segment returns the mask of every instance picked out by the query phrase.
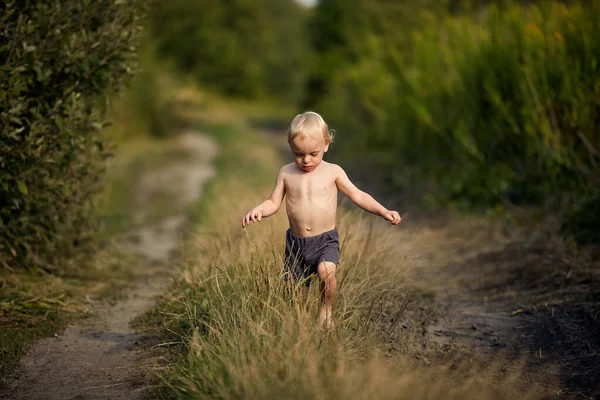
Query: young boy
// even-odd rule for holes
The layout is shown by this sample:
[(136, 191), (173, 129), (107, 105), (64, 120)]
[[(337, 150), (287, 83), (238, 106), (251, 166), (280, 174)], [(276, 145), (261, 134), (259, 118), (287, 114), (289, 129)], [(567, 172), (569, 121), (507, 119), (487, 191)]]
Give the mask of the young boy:
[(286, 233), (285, 267), (286, 279), (290, 277), (294, 283), (305, 279), (308, 288), (310, 275), (317, 274), (321, 282), (321, 300), (319, 314), (319, 321), (327, 330), (333, 327), (331, 313), (336, 287), (335, 273), (339, 259), (339, 238), (336, 226), (337, 193), (338, 189), (364, 210), (380, 216), (394, 225), (400, 224), (401, 218), (399, 213), (385, 208), (368, 194), (358, 189), (350, 180), (342, 168), (322, 160), (332, 139), (327, 125), (319, 114), (310, 111), (296, 116), (291, 123), (288, 130), (288, 142), (295, 162), (286, 165), (281, 168), (277, 177), (275, 186), (269, 198), (254, 208), (243, 217), (241, 226), (245, 228), (251, 222), (255, 223), (276, 213), (285, 197), (287, 213), (290, 227)]

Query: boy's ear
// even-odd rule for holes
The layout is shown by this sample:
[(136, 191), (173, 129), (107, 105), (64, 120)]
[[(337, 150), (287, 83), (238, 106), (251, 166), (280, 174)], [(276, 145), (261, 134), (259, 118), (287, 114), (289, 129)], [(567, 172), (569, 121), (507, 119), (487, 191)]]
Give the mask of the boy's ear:
[(330, 142), (327, 142), (325, 147), (324, 149), (324, 153), (328, 151), (329, 146)]

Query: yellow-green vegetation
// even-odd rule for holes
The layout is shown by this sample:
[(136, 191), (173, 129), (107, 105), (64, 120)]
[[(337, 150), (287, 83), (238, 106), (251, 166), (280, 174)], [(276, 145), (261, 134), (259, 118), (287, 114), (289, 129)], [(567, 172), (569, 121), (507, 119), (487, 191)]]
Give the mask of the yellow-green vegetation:
[(152, 1), (148, 11), (149, 31), (160, 56), (172, 60), (177, 70), (193, 77), (197, 82), (227, 95), (250, 97), (275, 97), (280, 100), (295, 101), (301, 96), (307, 65), (308, 49), (304, 26), (307, 10), (294, 0), (261, 0), (199, 1), (173, 0), (168, 2)]
[[(113, 126), (98, 133), (101, 139), (114, 154), (106, 163), (105, 173), (97, 185), (103, 189), (93, 196), (91, 217), (98, 228), (94, 233), (93, 241), (86, 247), (86, 251), (67, 257), (62, 257), (58, 267), (62, 274), (54, 274), (43, 269), (0, 268), (0, 376), (6, 376), (11, 372), (26, 348), (34, 339), (59, 333), (69, 321), (85, 316), (93, 303), (102, 300), (113, 299), (123, 295), (123, 289), (129, 286), (143, 271), (135, 267), (140, 264), (139, 258), (118, 249), (112, 242), (128, 231), (153, 222), (166, 215), (169, 211), (170, 199), (159, 196), (144, 200), (144, 205), (136, 198), (137, 183), (143, 174), (175, 160), (183, 160), (190, 155), (169, 139), (158, 140), (148, 136), (145, 125), (138, 123), (130, 111), (135, 95), (128, 93), (124, 99), (115, 99), (111, 118)], [(143, 220), (134, 220), (135, 211), (143, 206), (148, 217)]]
[[(84, 254), (64, 260), (59, 264), (62, 272), (60, 276), (38, 269), (24, 270), (17, 268), (0, 268), (0, 376), (6, 376), (14, 367), (28, 344), (38, 337), (48, 336), (60, 332), (69, 321), (84, 316), (93, 302), (120, 296), (123, 288), (127, 287), (140, 272), (131, 267), (140, 263), (136, 257), (120, 251), (110, 243), (120, 234), (133, 227), (132, 214), (135, 182), (142, 172), (169, 157), (181, 157), (176, 151), (163, 151), (169, 148), (169, 144), (140, 137), (122, 144), (108, 169), (108, 174), (103, 180), (104, 190), (95, 198), (99, 207), (95, 217), (104, 221), (104, 228), (96, 232), (95, 244)], [(157, 218), (165, 207), (158, 200), (148, 206), (153, 208), (152, 216)]]
[[(54, 333), (57, 326), (63, 324), (70, 308), (68, 304), (69, 300), (66, 295), (65, 283), (62, 279), (35, 272), (35, 275), (14, 274), (10, 275), (3, 273), (0, 278), (1, 287), (0, 306), (0, 376), (5, 376), (19, 359), (23, 351), (23, 346), (39, 335), (50, 335)], [(4, 383), (0, 381), (0, 386)]]
[[(446, 280), (421, 294), (408, 281), (410, 241), (405, 230), (387, 227), (370, 216), (342, 210), (339, 219), (342, 250), (334, 330), (325, 333), (315, 324), (318, 294), (314, 284), (307, 305), (300, 291), (282, 282), (284, 211), (242, 231), (240, 217), (269, 193), (281, 160), (278, 150), (283, 138), (253, 129), (278, 130), (296, 114), (298, 102), (319, 112), (343, 137), (336, 151), (347, 167), (354, 159), (364, 171), (377, 173), (394, 190), (467, 209), (487, 210), (513, 203), (548, 206), (572, 235), (567, 250), (555, 252), (563, 264), (530, 268), (528, 254), (505, 262), (517, 280), (532, 280), (544, 295), (529, 303), (548, 307), (547, 294), (576, 277), (583, 290), (597, 281), (586, 273), (596, 265), (597, 256), (578, 257), (576, 242), (597, 242), (600, 211), (600, 77), (600, 1), (537, 2), (486, 1), (484, 7), (471, 8), (468, 1), (423, 0), (417, 3), (380, 0), (323, 0), (311, 11), (290, 0), (172, 1), (150, 3), (148, 41), (141, 53), (142, 71), (125, 100), (113, 110), (104, 109), (102, 96), (121, 85), (132, 68), (139, 23), (138, 2), (84, 3), (31, 2), (21, 8), (15, 1), (0, 3), (0, 33), (10, 32), (0, 49), (6, 60), (1, 91), (0, 184), (0, 377), (12, 368), (28, 342), (37, 336), (50, 334), (87, 309), (87, 300), (114, 294), (114, 289), (131, 282), (133, 262), (111, 247), (100, 249), (99, 243), (168, 214), (169, 198), (159, 195), (149, 200), (144, 219), (137, 220), (134, 182), (147, 170), (188, 154), (163, 138), (190, 127), (212, 134), (221, 144), (218, 173), (192, 214), (194, 224), (184, 246), (183, 265), (174, 290), (148, 318), (163, 327), (171, 343), (182, 343), (160, 394), (169, 398), (442, 398), (520, 399), (549, 397), (552, 386), (528, 380), (531, 368), (513, 360), (492, 360), (470, 351), (438, 351), (427, 337), (433, 299), (451, 287)], [(191, 81), (223, 94), (285, 103), (268, 109), (197, 93)], [(110, 150), (107, 137), (115, 137), (119, 147), (104, 180), (100, 174)], [(456, 269), (474, 265), (485, 276), (487, 264), (456, 255)], [(118, 114), (117, 125), (107, 135), (102, 123), (105, 111)], [(164, 72), (156, 57), (168, 59), (177, 79)], [(460, 241), (468, 254), (496, 255), (473, 251), (474, 242)], [(432, 236), (440, 241), (457, 231)], [(448, 258), (437, 246), (436, 259)], [(95, 229), (100, 219), (106, 226), (102, 232)], [(312, 55), (305, 48), (308, 37), (312, 43)], [(511, 290), (505, 296), (528, 297)], [(504, 276), (491, 276), (506, 286)], [(577, 351), (567, 340), (568, 354)], [(504, 244), (496, 236), (492, 248)], [(572, 329), (588, 332), (586, 324)]]
[[(0, 358), (0, 386), (13, 369), (28, 344), (36, 338), (60, 332), (67, 322), (86, 313), (91, 303), (101, 298), (118, 296), (120, 288), (130, 283), (134, 273), (128, 265), (136, 262), (105, 242), (113, 236), (100, 234), (100, 213), (115, 215), (131, 196), (130, 192), (103, 190), (112, 179), (129, 189), (140, 166), (118, 157), (122, 170), (110, 170), (108, 178), (102, 179), (106, 160), (110, 155), (110, 136), (103, 128), (107, 112), (108, 97), (115, 97), (135, 69), (136, 47), (141, 31), (139, 20), (143, 8), (140, 2), (132, 0), (107, 4), (90, 2), (61, 4), (47, 1), (23, 3), (12, 1), (0, 3), (0, 23), (3, 40), (0, 46), (3, 62), (0, 96), (2, 134), (0, 138)], [(127, 223), (121, 213), (118, 224), (123, 230)], [(112, 220), (108, 231), (115, 233), (117, 222)], [(94, 208), (96, 202), (103, 203), (102, 213)]]
[[(287, 223), (284, 210), (260, 223), (241, 230), (241, 216), (270, 192), (278, 168), (282, 161), (275, 142), (280, 139), (251, 131), (242, 125), (210, 124), (202, 128), (220, 141), (222, 150), (217, 166), (219, 172), (195, 212), (196, 222), (186, 243), (181, 273), (171, 295), (145, 319), (162, 325), (170, 343), (181, 343), (179, 356), (164, 380), (160, 396), (167, 398), (292, 398), (388, 398), (393, 399), (472, 398), (475, 392), (479, 399), (541, 398), (542, 391), (537, 385), (525, 382), (518, 361), (490, 363), (469, 354), (428, 367), (417, 360), (422, 315), (404, 315), (414, 301), (406, 270), (412, 266), (405, 256), (410, 242), (406, 232), (376, 223), (369, 215), (343, 211), (338, 222), (341, 234), (342, 261), (338, 273), (339, 290), (334, 311), (335, 329), (326, 333), (316, 324), (317, 285), (312, 286), (306, 310), (302, 291), (284, 284), (282, 274), (283, 236)], [(400, 322), (409, 326), (399, 343), (387, 343), (385, 334)], [(391, 319), (380, 316), (391, 310), (395, 313)]]
[[(60, 333), (67, 323), (77, 318), (85, 317), (91, 305), (96, 301), (120, 296), (121, 290), (130, 283), (135, 274), (128, 265), (138, 262), (135, 257), (117, 252), (113, 249), (96, 250), (93, 259), (73, 259), (63, 265), (67, 273), (61, 277), (38, 270), (25, 271), (18, 269), (12, 270), (4, 269), (0, 271), (0, 376), (6, 377), (10, 374), (29, 344), (35, 339)], [(4, 379), (0, 379), (0, 388), (5, 383)]]
[(0, 3), (0, 23), (3, 39), (0, 45), (0, 58), (4, 61), (0, 79), (0, 212), (0, 268), (42, 268), (61, 274), (64, 262), (86, 251), (89, 244), (93, 243), (97, 220), (91, 217), (90, 200), (99, 188), (98, 184), (104, 159), (109, 155), (101, 136), (106, 96), (120, 90), (135, 66), (135, 46), (140, 35), (138, 17), (142, 10), (141, 1), (131, 0), (106, 5), (94, 2), (60, 4), (52, 1), (28, 2), (9, 1)]
[(598, 133), (599, 41), (600, 1), (574, 2), (490, 0), (484, 2), (433, 0), (414, 2), (392, 2), (384, 0), (322, 0), (312, 9), (302, 8), (290, 1), (237, 1), (188, 4), (180, 1), (157, 4), (150, 13), (150, 34), (160, 56), (168, 59), (178, 71), (186, 72), (196, 81), (221, 93), (249, 98), (272, 98), (321, 112), (332, 126), (349, 137), (340, 148), (349, 150), (339, 158), (353, 160), (353, 149), (363, 149), (359, 162), (362, 169), (378, 170), (384, 180), (393, 184), (397, 192), (404, 192), (438, 206), (480, 211), (500, 211), (511, 205), (535, 206), (561, 216), (564, 230), (580, 243), (598, 241), (600, 154)]
[[(339, 131), (352, 134), (353, 140), (344, 143), (349, 150), (364, 149), (359, 163), (387, 171), (386, 178), (400, 190), (410, 191), (421, 190), (437, 201), (449, 202), (464, 209), (484, 210), (510, 203), (548, 205), (555, 211), (571, 210), (576, 214), (565, 219), (570, 230), (581, 242), (598, 240), (598, 191), (600, 175), (599, 123), (600, 47), (599, 2), (531, 2), (527, 6), (516, 2), (485, 2), (486, 6), (477, 8), (436, 6), (408, 9), (405, 5), (381, 1), (354, 1), (355, 7), (348, 7), (345, 1), (330, 0), (319, 3), (313, 21), (313, 42), (318, 55), (311, 80), (321, 81), (320, 90), (310, 94), (310, 104), (323, 113)], [(413, 20), (408, 30), (397, 23), (407, 19)]]
[[(110, 238), (127, 230), (159, 220), (169, 214), (171, 198), (166, 193), (158, 194), (146, 200), (142, 206), (139, 199), (136, 203), (136, 184), (143, 174), (153, 170), (157, 170), (176, 160), (181, 161), (190, 157), (190, 153), (172, 141), (166, 140), (157, 140), (146, 137), (139, 137), (121, 143), (116, 151), (117, 156), (109, 162), (109, 171), (103, 181), (103, 190), (96, 200), (97, 207), (96, 211), (102, 222), (102, 229), (98, 232), (99, 237)], [(141, 220), (134, 220), (136, 208), (141, 206), (149, 210), (145, 219)]]

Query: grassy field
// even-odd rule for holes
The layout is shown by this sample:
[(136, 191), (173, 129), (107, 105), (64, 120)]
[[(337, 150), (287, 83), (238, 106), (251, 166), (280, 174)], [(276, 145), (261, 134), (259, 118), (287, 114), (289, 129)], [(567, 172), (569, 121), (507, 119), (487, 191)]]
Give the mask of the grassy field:
[(440, 349), (435, 343), (427, 343), (426, 327), (435, 321), (437, 312), (433, 307), (434, 293), (415, 288), (410, 279), (410, 271), (417, 267), (411, 251), (414, 241), (409, 231), (392, 227), (370, 215), (344, 209), (339, 213), (342, 259), (338, 272), (339, 289), (334, 309), (335, 329), (324, 333), (316, 323), (317, 285), (312, 285), (307, 311), (302, 307), (302, 295), (282, 281), (283, 235), (287, 224), (284, 211), (244, 230), (240, 227), (241, 215), (269, 195), (277, 171), (282, 162), (280, 142), (275, 136), (252, 130), (235, 113), (221, 112), (227, 122), (217, 122), (213, 112), (211, 123), (202, 123), (202, 116), (197, 116), (196, 123), (220, 142), (222, 151), (217, 164), (218, 174), (193, 212), (195, 221), (185, 245), (180, 275), (174, 288), (162, 304), (142, 318), (146, 328), (159, 327), (172, 350), (173, 364), (162, 376), (162, 386), (155, 394), (160, 398), (365, 398), (423, 399), (444, 398), (534, 399), (546, 397), (554, 387), (546, 381), (542, 384), (533, 381), (531, 373), (523, 373), (524, 362), (498, 355), (493, 359), (476, 351)]

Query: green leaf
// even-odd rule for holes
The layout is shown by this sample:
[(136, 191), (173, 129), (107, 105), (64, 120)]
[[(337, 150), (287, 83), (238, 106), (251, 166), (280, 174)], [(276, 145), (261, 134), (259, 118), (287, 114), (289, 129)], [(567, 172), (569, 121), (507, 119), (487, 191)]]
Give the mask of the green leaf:
[(26, 183), (21, 180), (17, 180), (17, 184), (19, 191), (23, 194), (28, 194), (28, 189)]

